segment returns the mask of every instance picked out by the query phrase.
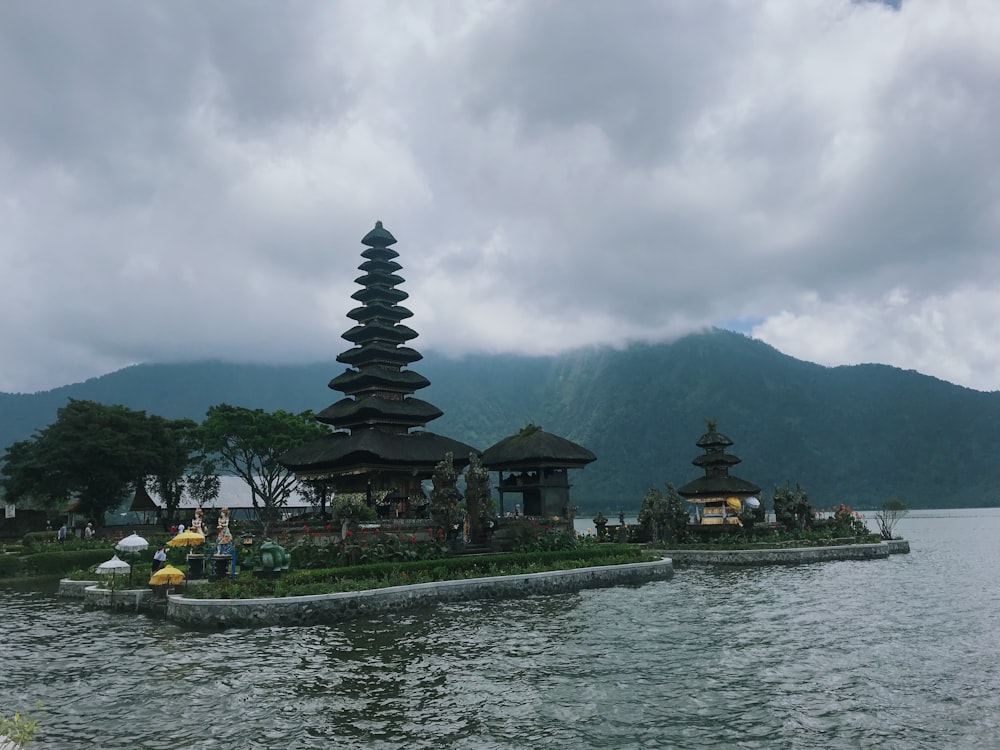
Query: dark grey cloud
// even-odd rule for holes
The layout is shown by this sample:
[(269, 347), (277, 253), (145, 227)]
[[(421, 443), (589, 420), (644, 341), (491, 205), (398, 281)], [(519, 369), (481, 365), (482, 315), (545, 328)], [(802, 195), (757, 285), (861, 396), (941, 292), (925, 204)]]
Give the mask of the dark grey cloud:
[(794, 355), (825, 362), (887, 361), (983, 388), (1000, 388), (998, 319), (996, 246), (1000, 230), (1000, 157), (996, 137), (1000, 22), (985, 0), (953, 8), (822, 0), (789, 5), (729, 3), (582, 2), (274, 3), (13, 3), (0, 6), (0, 263), (0, 315), (20, 322), (0, 335), (0, 390), (32, 390), (77, 380), (133, 362), (217, 357), (257, 361), (326, 359), (342, 349), (362, 236), (378, 218), (397, 236), (421, 350), (553, 351), (593, 343), (665, 339), (718, 323), (743, 327)]

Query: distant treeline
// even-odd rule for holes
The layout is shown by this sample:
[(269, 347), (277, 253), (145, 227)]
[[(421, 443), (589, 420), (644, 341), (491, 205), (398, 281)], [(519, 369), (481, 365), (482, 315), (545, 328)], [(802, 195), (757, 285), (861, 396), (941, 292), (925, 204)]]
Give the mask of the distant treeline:
[[(897, 498), (913, 508), (1000, 506), (1000, 493), (994, 465), (1000, 453), (1000, 392), (981, 393), (914, 372), (880, 365), (828, 368), (794, 359), (739, 333), (713, 331), (658, 345), (634, 345), (624, 349), (592, 348), (552, 357), (477, 355), (452, 360), (431, 352), (411, 367), (433, 383), (416, 395), (440, 407), (446, 414), (426, 427), (483, 449), (531, 422), (586, 446), (599, 460), (572, 475), (572, 497), (583, 513), (637, 509), (647, 488), (680, 485), (701, 474), (690, 462), (700, 453), (694, 442), (705, 432), (705, 419), (716, 419), (719, 430), (735, 442), (730, 451), (744, 460), (731, 472), (761, 486), (768, 500), (774, 487), (788, 481), (802, 485), (815, 508), (845, 503), (864, 510)], [(54, 421), (56, 410), (72, 398), (122, 405), (166, 417), (202, 420), (209, 406), (224, 403), (268, 410), (319, 411), (342, 396), (325, 385), (346, 368), (334, 362), (295, 366), (269, 366), (204, 363), (135, 366), (82, 383), (30, 395), (0, 393), (0, 448)]]

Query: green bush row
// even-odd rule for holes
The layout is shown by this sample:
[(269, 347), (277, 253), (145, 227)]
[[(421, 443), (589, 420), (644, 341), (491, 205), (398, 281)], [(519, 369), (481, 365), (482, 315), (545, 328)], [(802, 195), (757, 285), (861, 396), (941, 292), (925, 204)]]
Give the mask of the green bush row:
[(108, 560), (111, 553), (106, 549), (80, 550), (45, 552), (26, 555), (15, 559), (19, 560), (21, 569), (15, 575), (51, 575), (64, 574), (74, 570), (98, 565)]
[(318, 570), (301, 570), (290, 572), (277, 579), (261, 579), (241, 577), (235, 584), (224, 581), (188, 589), (187, 595), (193, 598), (248, 598), (313, 594), (373, 588), (399, 584), (525, 573), (609, 564), (621, 564), (648, 559), (642, 549), (629, 545), (605, 544), (570, 550), (498, 554), (494, 555), (447, 558), (407, 562), (386, 562)]

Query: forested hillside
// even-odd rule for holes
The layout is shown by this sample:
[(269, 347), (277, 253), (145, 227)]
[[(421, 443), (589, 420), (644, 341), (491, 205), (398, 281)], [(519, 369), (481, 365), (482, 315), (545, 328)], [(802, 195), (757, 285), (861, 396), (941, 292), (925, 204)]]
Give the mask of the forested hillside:
[[(446, 412), (427, 427), (483, 449), (531, 422), (585, 445), (599, 460), (575, 474), (573, 496), (587, 511), (637, 508), (646, 489), (669, 482), (682, 485), (700, 474), (691, 463), (699, 451), (694, 445), (710, 417), (735, 443), (731, 451), (744, 460), (732, 472), (761, 486), (768, 497), (776, 484), (800, 482), (817, 508), (844, 502), (863, 509), (897, 497), (912, 507), (962, 507), (1000, 504), (1000, 486), (992, 469), (1000, 452), (1000, 392), (981, 393), (916, 373), (880, 365), (827, 368), (793, 359), (764, 344), (733, 332), (715, 331), (660, 345), (635, 345), (623, 350), (594, 348), (554, 357), (473, 356), (454, 361), (429, 352), (412, 367), (433, 383), (418, 394)], [(0, 394), (0, 444), (5, 446), (50, 423), (69, 397), (122, 405), (170, 418), (189, 417), (200, 421), (209, 406), (224, 402), (253, 408), (319, 411), (343, 395), (325, 387), (345, 366), (333, 362), (303, 366), (263, 366), (210, 363), (136, 366), (82, 383), (32, 395)]]

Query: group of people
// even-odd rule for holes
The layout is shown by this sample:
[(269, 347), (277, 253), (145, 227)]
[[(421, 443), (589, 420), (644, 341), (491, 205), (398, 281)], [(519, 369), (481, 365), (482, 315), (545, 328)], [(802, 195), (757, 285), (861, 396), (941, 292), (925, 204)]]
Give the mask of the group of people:
[[(57, 541), (64, 542), (69, 538), (69, 532), (67, 524), (63, 523), (57, 531), (56, 536)], [(83, 530), (82, 535), (83, 539), (91, 539), (95, 536), (95, 531), (92, 523), (88, 522)]]

